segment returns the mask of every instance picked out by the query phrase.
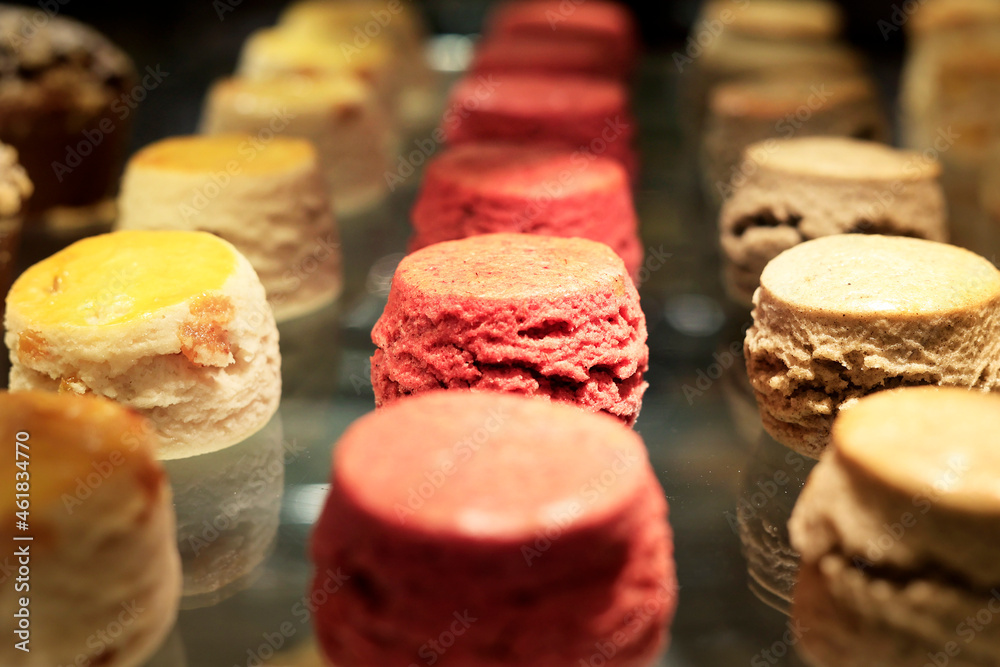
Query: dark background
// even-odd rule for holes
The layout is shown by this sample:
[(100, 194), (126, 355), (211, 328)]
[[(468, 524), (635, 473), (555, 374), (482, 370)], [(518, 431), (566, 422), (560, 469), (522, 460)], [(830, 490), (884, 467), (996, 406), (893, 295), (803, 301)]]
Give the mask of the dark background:
[[(136, 114), (134, 148), (168, 135), (194, 132), (199, 114), (202, 96), (213, 79), (232, 73), (242, 41), (254, 29), (274, 23), (288, 0), (175, 0), (170, 2), (123, 0), (36, 0), (16, 4), (57, 9), (59, 14), (87, 22), (103, 32), (133, 57), (139, 70), (158, 66), (169, 74), (163, 84), (151, 92)], [(894, 7), (905, 0), (844, 0), (842, 4), (848, 19), (848, 38), (878, 61), (897, 61), (903, 45), (901, 29), (884, 39), (878, 21), (891, 19)], [(648, 49), (671, 50), (682, 46), (700, 5), (699, 0), (668, 0), (661, 2), (629, 2), (638, 17)], [(477, 33), (490, 2), (484, 0), (402, 0), (419, 4), (435, 32)]]

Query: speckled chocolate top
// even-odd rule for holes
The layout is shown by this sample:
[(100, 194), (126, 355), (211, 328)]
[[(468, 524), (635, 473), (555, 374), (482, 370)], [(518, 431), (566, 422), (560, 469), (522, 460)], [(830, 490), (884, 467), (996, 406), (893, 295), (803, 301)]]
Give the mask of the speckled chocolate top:
[(47, 92), (71, 93), (77, 101), (82, 94), (104, 99), (108, 92), (121, 90), (130, 85), (135, 77), (134, 68), (130, 58), (102, 35), (89, 27), (73, 20), (48, 14), (42, 10), (0, 4), (0, 86), (0, 100), (41, 94)]

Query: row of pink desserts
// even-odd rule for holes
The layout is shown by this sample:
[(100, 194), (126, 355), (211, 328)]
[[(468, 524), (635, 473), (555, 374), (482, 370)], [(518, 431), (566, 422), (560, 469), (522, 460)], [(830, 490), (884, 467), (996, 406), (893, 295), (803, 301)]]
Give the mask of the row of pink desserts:
[(504, 3), (495, 11), (471, 73), (453, 89), (442, 123), (448, 149), (428, 166), (412, 218), (411, 254), (397, 267), (385, 311), (373, 331), (372, 381), (379, 410), (352, 425), (335, 450), (332, 490), (313, 536), (314, 596), (336, 590), (316, 614), (317, 637), (327, 659), (341, 667), (406, 667), (413, 664), (492, 666), (650, 665), (665, 648), (677, 590), (666, 504), (640, 437), (628, 428), (639, 414), (648, 364), (645, 321), (633, 277), (643, 260), (631, 190), (638, 168), (632, 145), (635, 130), (625, 81), (635, 61), (635, 30), (628, 13), (612, 2), (587, 2), (566, 13), (564, 3), (543, 0)]

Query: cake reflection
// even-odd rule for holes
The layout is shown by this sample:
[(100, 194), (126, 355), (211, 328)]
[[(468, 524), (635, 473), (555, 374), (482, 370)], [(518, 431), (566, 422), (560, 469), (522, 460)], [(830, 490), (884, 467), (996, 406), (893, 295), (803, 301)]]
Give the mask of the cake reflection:
[(209, 454), (163, 462), (172, 480), (177, 520), (177, 541), (183, 564), (183, 593), (182, 608), (190, 609), (215, 605), (251, 585), (255, 579), (256, 571), (270, 553), (276, 537), (284, 486), (284, 464), (283, 431), (280, 416), (276, 415), (262, 430), (237, 445)]
[(738, 530), (748, 568), (748, 583), (751, 590), (761, 601), (785, 614), (789, 615), (795, 581), (799, 566), (799, 555), (791, 546), (787, 525), (797, 498), (815, 462), (784, 447), (765, 434), (760, 437), (749, 458), (740, 480), (740, 494), (736, 515)]

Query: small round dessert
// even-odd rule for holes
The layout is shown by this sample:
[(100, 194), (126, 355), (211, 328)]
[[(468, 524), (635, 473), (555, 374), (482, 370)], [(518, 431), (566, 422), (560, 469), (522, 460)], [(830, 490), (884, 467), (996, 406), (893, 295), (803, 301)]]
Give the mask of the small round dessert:
[(570, 403), (591, 411), (608, 413), (631, 425), (636, 421), (647, 385), (642, 377), (648, 368), (647, 329), (638, 294), (620, 258), (606, 245), (588, 240), (516, 234), (490, 234), (431, 245), (404, 258), (396, 269), (385, 310), (371, 333), (377, 349), (372, 359), (372, 382), (378, 407), (406, 396), (439, 388), (465, 388), (513, 392)]
[(281, 391), (280, 360), (277, 329), (263, 289), (249, 262), (229, 243), (209, 233), (189, 231), (132, 231), (87, 237), (28, 269), (14, 284), (7, 297), (5, 342), (11, 353), (11, 390), (38, 389), (105, 396), (136, 410), (153, 420), (161, 437), (160, 459), (170, 459), (215, 451), (245, 439), (263, 427), (277, 409)]
[(171, 137), (150, 145), (135, 154), (126, 167), (119, 199), (119, 216), (115, 229), (167, 229), (208, 231), (230, 242), (250, 261), (265, 288), (276, 319), (280, 322), (310, 313), (332, 302), (339, 295), (342, 284), (339, 236), (315, 148), (306, 140), (277, 136), (260, 149), (245, 135)]
[(638, 169), (638, 160), (633, 144), (637, 124), (630, 112), (628, 91), (621, 82), (580, 77), (509, 73), (466, 77), (452, 89), (442, 123), (446, 141), (450, 145), (483, 141), (492, 141), (564, 147), (580, 153), (579, 160), (596, 154), (618, 159), (635, 179)]
[(278, 134), (309, 139), (316, 147), (335, 211), (342, 216), (354, 215), (371, 208), (384, 201), (388, 193), (385, 174), (390, 169), (389, 152), (395, 140), (390, 122), (371, 88), (355, 77), (292, 77), (258, 80), (231, 78), (218, 81), (209, 92), (202, 120), (202, 131), (207, 134), (225, 134), (240, 133), (249, 135), (254, 150), (263, 150)]
[[(599, 654), (605, 666), (649, 667), (664, 648), (677, 594), (671, 534), (664, 497), (639, 436), (611, 418), (525, 397), (463, 391), (438, 392), (405, 400), (356, 421), (336, 445), (330, 494), (312, 537), (312, 557), (316, 567), (312, 598), (320, 602), (313, 623), (327, 659), (341, 667), (405, 667), (433, 655), (444, 665), (467, 667), (545, 667), (580, 664)], [(462, 636), (452, 644), (427, 642), (444, 632)], [(605, 644), (613, 647), (612, 655), (598, 652)]]
[(582, 237), (606, 243), (621, 256), (631, 276), (635, 277), (641, 267), (643, 252), (627, 173), (617, 161), (606, 158), (581, 159), (569, 150), (532, 146), (469, 143), (449, 149), (429, 164), (424, 173), (421, 191), (411, 216), (415, 232), (409, 247), (414, 250), (443, 241), (496, 232), (516, 232), (565, 237)]
[(806, 138), (765, 140), (748, 146), (720, 216), (720, 230), (728, 291), (733, 299), (749, 305), (765, 264), (783, 251), (806, 240), (840, 233), (862, 233), (906, 236), (947, 242), (947, 215), (944, 194), (938, 181), (942, 169), (935, 158), (920, 153), (896, 150), (882, 144), (837, 137), (810, 137)]
[(803, 558), (794, 596), (793, 618), (810, 632), (803, 634), (798, 649), (816, 667), (868, 667), (872, 665), (943, 665), (969, 667), (1000, 664), (1000, 626), (987, 620), (1000, 612), (1000, 473), (1000, 398), (956, 388), (908, 387), (869, 396), (841, 414), (834, 425), (831, 449), (812, 472), (789, 523), (792, 542)]
[(400, 90), (400, 83), (396, 77), (397, 70), (393, 66), (393, 52), (391, 43), (378, 40), (370, 42), (362, 49), (353, 47), (353, 36), (341, 35), (339, 39), (298, 30), (286, 30), (282, 28), (265, 28), (252, 33), (244, 43), (237, 69), (237, 76), (255, 79), (281, 78), (291, 76), (319, 77), (328, 76), (354, 76), (372, 85), (387, 112), (395, 112)]
[[(27, 667), (82, 664), (127, 667), (143, 666), (167, 636), (175, 622), (180, 594), (181, 566), (175, 543), (175, 524), (169, 480), (156, 459), (157, 438), (150, 423), (135, 413), (103, 398), (35, 392), (0, 393), (0, 436), (5, 444), (0, 465), (7, 489), (0, 504), (8, 517), (0, 534), (22, 571), (15, 591), (13, 575), (0, 592), (3, 632), (10, 639), (0, 644), (0, 664)], [(19, 511), (27, 527), (14, 526)], [(15, 646), (22, 641), (30, 653)]]
[(628, 79), (632, 72), (627, 63), (616, 62), (608, 57), (600, 41), (585, 37), (565, 37), (555, 40), (538, 36), (523, 36), (513, 35), (487, 38), (477, 45), (470, 71), (476, 74), (532, 73), (550, 75), (570, 75), (622, 80)]
[(1000, 6), (992, 0), (924, 0), (918, 11), (914, 11), (904, 26), (910, 39), (918, 42), (926, 37), (930, 37), (948, 31), (974, 30), (987, 25), (1000, 25)]
[(280, 29), (287, 32), (298, 32), (337, 43), (344, 53), (353, 59), (356, 50), (368, 49), (375, 41), (392, 50), (391, 77), (400, 88), (396, 116), (410, 129), (432, 127), (440, 113), (436, 80), (425, 55), (426, 26), (419, 10), (411, 3), (394, 3), (390, 5), (383, 0), (354, 0), (347, 2), (336, 0), (297, 0), (283, 10), (278, 24)]
[[(113, 217), (113, 198), (131, 137), (131, 109), (148, 91), (137, 87), (138, 78), (130, 58), (107, 39), (89, 27), (72, 20), (33, 8), (0, 5), (0, 63), (0, 141), (15, 146), (36, 190), (26, 209), (27, 219), (55, 228), (110, 224)], [(154, 86), (165, 74), (151, 67), (146, 80)]]
[(876, 89), (871, 80), (864, 76), (838, 75), (819, 77), (798, 73), (779, 79), (773, 77), (727, 83), (714, 88), (709, 100), (709, 114), (702, 139), (701, 158), (705, 191), (719, 203), (727, 196), (730, 182), (740, 177), (743, 153), (750, 144), (768, 139), (810, 136), (837, 136), (878, 141), (888, 136), (887, 122)]
[(743, 36), (759, 39), (797, 41), (835, 40), (840, 34), (844, 23), (843, 13), (838, 3), (828, 0), (755, 0), (742, 6), (735, 6), (731, 0), (711, 0), (703, 5), (699, 19), (695, 24), (695, 30), (705, 27), (712, 28), (712, 22), (722, 23), (725, 30)]
[(619, 71), (631, 71), (637, 58), (639, 43), (638, 30), (633, 17), (625, 5), (604, 0), (591, 0), (579, 3), (568, 3), (561, 0), (511, 0), (499, 4), (488, 19), (485, 30), (486, 37), (532, 37), (558, 43), (564, 40), (585, 39), (597, 44), (606, 55), (606, 59)]
[(989, 391), (1000, 389), (1000, 272), (987, 260), (961, 248), (925, 240), (875, 235), (850, 234), (821, 237), (786, 250), (766, 266), (754, 299), (753, 324), (744, 340), (747, 368), (766, 430), (780, 443), (817, 459), (829, 442), (830, 425), (840, 409), (862, 396), (896, 386), (933, 384)]

